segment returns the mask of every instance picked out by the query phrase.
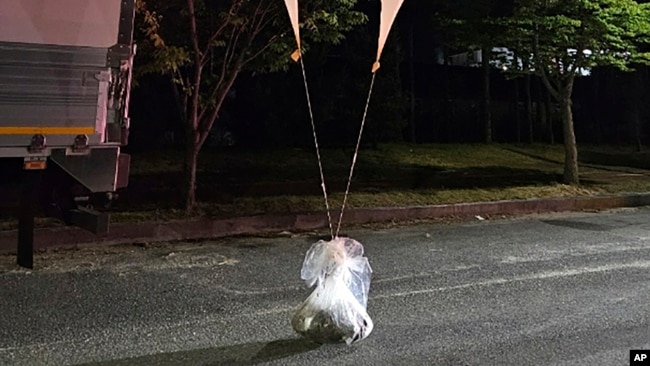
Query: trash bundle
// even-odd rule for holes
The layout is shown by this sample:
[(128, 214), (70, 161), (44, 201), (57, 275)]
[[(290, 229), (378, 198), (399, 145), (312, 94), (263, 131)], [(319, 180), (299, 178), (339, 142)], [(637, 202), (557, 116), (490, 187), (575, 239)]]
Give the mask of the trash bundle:
[(321, 240), (313, 244), (306, 254), (301, 271), (301, 277), (309, 287), (316, 285), (315, 289), (299, 308), (292, 320), (292, 325), (295, 331), (307, 338), (319, 343), (331, 343), (344, 341), (348, 344), (364, 339), (370, 334), (373, 328), (373, 323), (366, 310), (372, 271), (367, 258), (363, 256), (364, 252), (362, 244), (350, 238), (336, 238), (330, 241)]

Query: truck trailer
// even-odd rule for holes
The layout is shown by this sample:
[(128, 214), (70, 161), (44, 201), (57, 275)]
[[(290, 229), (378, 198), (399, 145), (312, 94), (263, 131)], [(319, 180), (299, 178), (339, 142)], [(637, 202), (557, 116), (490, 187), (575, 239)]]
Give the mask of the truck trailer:
[[(33, 237), (33, 218), (35, 210), (60, 218), (68, 224), (80, 226), (98, 233), (108, 231), (108, 215), (97, 209), (112, 201), (116, 192), (128, 184), (130, 157), (121, 151), (128, 141), (129, 119), (129, 99), (135, 46), (133, 40), (135, 0), (1, 0), (0, 5), (0, 158), (3, 168), (3, 181), (7, 186), (19, 189), (19, 204), (18, 257), (29, 254), (26, 265), (31, 266), (31, 241)], [(3, 202), (11, 202), (13, 197), (4, 197)]]

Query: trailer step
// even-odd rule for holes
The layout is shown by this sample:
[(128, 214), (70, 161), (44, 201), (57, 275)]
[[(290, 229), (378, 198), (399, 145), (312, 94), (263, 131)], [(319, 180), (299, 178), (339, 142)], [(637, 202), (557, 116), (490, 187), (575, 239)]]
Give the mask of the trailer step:
[(98, 235), (104, 235), (108, 233), (110, 215), (104, 212), (100, 212), (86, 207), (78, 207), (78, 208), (70, 211), (70, 219), (72, 224), (86, 230)]

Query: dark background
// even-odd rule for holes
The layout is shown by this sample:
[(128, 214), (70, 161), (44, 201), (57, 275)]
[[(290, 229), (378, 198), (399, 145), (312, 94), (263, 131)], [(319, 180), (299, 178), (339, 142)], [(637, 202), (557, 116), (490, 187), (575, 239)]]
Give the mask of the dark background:
[[(382, 55), (382, 66), (377, 75), (364, 134), (364, 145), (373, 146), (381, 142), (407, 141), (420, 143), (483, 142), (484, 130), (481, 115), (481, 70), (477, 67), (450, 66), (444, 61), (451, 55), (462, 51), (445, 48), (444, 38), (431, 20), (432, 5), (419, 1), (407, 1), (399, 14)], [(237, 80), (206, 144), (206, 148), (227, 146), (247, 149), (267, 147), (312, 146), (313, 142), (300, 65), (291, 65), (288, 71), (268, 74), (243, 74)], [(360, 2), (360, 9), (371, 17), (368, 23), (354, 29), (339, 46), (313, 45), (304, 58), (319, 138), (322, 146), (351, 146), (356, 140), (371, 77), (370, 69), (375, 53), (379, 11), (377, 2)], [(593, 69), (590, 76), (577, 78), (573, 95), (574, 120), (578, 144), (650, 144), (650, 79), (647, 66), (639, 66), (632, 73), (606, 68)], [(533, 129), (532, 142), (529, 136), (524, 79), (493, 69), (491, 73), (491, 107), (494, 142), (529, 142), (562, 143), (562, 131), (556, 104), (550, 105), (551, 125), (545, 122), (541, 110), (547, 101), (546, 91), (535, 75), (530, 78)], [(132, 94), (130, 151), (148, 151), (183, 145), (183, 129), (172, 93), (172, 83), (164, 76), (148, 75), (139, 80)]]

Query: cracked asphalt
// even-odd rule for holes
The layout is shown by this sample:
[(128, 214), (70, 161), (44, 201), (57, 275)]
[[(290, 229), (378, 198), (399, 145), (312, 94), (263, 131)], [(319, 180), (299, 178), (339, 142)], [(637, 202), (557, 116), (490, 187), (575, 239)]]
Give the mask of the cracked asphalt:
[(191, 242), (162, 243), (148, 246), (103, 246), (73, 250), (51, 250), (35, 256), (40, 268), (32, 271), (16, 267), (14, 255), (0, 255), (0, 365), (352, 365), (629, 365), (629, 349), (650, 349), (650, 207), (593, 213), (544, 214), (497, 220), (479, 220), (471, 222), (427, 223), (405, 226), (350, 230), (345, 233), (364, 244), (373, 272), (368, 309), (376, 327), (366, 340), (350, 346), (343, 344), (317, 345), (303, 340), (291, 330), (290, 316), (310, 292), (298, 278), (305, 252), (324, 232), (268, 238), (247, 237)]

